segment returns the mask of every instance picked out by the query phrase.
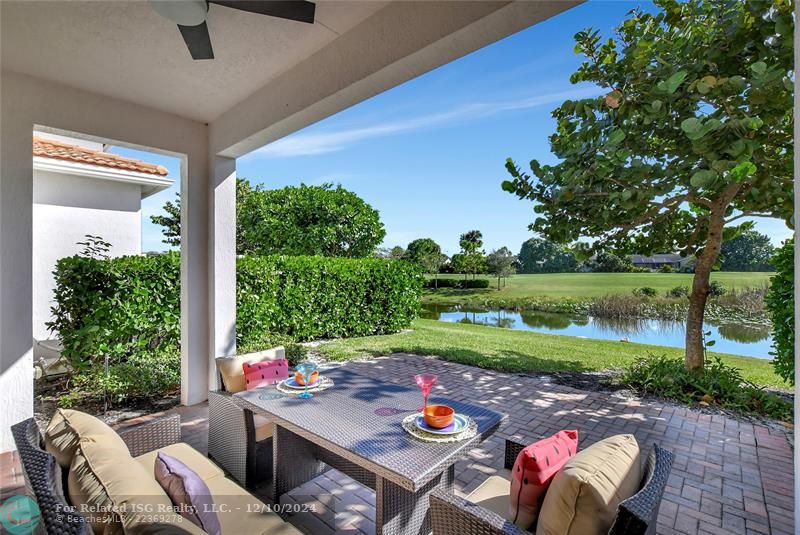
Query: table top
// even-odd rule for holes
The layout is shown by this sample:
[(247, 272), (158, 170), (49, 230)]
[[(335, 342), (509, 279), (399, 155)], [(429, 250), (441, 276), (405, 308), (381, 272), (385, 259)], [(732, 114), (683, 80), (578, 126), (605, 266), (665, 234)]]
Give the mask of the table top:
[(320, 371), (336, 383), (331, 388), (315, 393), (313, 398), (303, 399), (291, 394), (282, 394), (273, 386), (238, 393), (232, 396), (240, 405), (270, 418), (278, 424), (382, 477), (389, 479), (409, 490), (416, 490), (458, 460), (472, 447), (494, 432), (505, 416), (486, 408), (439, 397), (431, 396), (428, 403), (445, 403), (455, 408), (457, 413), (469, 415), (477, 422), (478, 432), (475, 437), (457, 442), (443, 443), (426, 442), (409, 435), (402, 427), (401, 423), (405, 417), (416, 412), (423, 400), (421, 390), (409, 379), (409, 385), (393, 384), (350, 372), (345, 367)]

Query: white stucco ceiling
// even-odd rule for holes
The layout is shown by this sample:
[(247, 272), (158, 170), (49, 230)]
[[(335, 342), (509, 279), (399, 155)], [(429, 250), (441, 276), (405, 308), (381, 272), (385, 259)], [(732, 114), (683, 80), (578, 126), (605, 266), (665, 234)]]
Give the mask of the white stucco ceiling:
[(312, 25), (243, 12), (216, 5), (211, 5), (207, 21), (216, 59), (193, 62), (175, 24), (157, 15), (147, 1), (53, 1), (1, 0), (0, 48), (3, 68), (144, 105), (195, 120), (209, 122), (285, 71), (303, 60), (384, 7), (387, 2), (317, 0), (316, 23)]

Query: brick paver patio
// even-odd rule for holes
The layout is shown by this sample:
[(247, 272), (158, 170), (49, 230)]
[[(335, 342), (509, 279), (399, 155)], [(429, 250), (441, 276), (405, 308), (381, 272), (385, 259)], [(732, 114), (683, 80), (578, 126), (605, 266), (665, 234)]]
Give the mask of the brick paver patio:
[[(666, 535), (759, 534), (789, 535), (794, 533), (793, 512), (793, 452), (785, 429), (742, 422), (725, 416), (704, 414), (671, 404), (628, 399), (605, 392), (588, 392), (554, 384), (548, 377), (521, 376), (488, 371), (431, 358), (398, 354), (345, 365), (355, 373), (412, 385), (413, 375), (422, 371), (436, 373), (440, 379), (433, 395), (447, 396), (457, 400), (486, 405), (510, 415), (499, 431), (456, 466), (457, 490), (467, 494), (502, 465), (503, 439), (511, 437), (527, 443), (564, 429), (578, 429), (581, 449), (602, 438), (619, 433), (633, 433), (645, 452), (654, 441), (673, 451), (676, 457), (659, 516), (658, 533)], [(337, 472), (331, 472), (286, 498), (290, 502), (319, 491), (320, 502), (336, 511), (335, 522), (308, 524), (308, 517), (300, 523), (310, 532), (370, 533), (374, 525), (374, 494)], [(207, 446), (207, 406), (200, 405), (173, 409), (182, 415), (184, 440), (205, 453)], [(17, 463), (3, 462), (2, 481), (3, 495), (16, 492), (21, 480)]]

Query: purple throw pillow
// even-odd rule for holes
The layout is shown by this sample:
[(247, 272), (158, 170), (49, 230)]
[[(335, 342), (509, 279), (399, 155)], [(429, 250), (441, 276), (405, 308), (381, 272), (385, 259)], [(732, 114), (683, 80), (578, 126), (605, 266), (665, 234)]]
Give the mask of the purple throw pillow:
[(221, 535), (221, 526), (214, 507), (213, 497), (206, 483), (190, 468), (175, 457), (159, 452), (156, 459), (154, 468), (155, 478), (167, 494), (182, 516), (202, 529), (210, 535)]

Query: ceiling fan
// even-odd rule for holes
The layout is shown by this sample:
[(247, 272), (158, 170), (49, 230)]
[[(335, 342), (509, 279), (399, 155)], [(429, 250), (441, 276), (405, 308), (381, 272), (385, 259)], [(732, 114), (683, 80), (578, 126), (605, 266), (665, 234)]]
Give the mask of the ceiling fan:
[(304, 0), (150, 0), (152, 6), (158, 14), (176, 23), (193, 59), (198, 60), (215, 58), (206, 21), (210, 4), (222, 6), (247, 12), (314, 24), (315, 3)]

